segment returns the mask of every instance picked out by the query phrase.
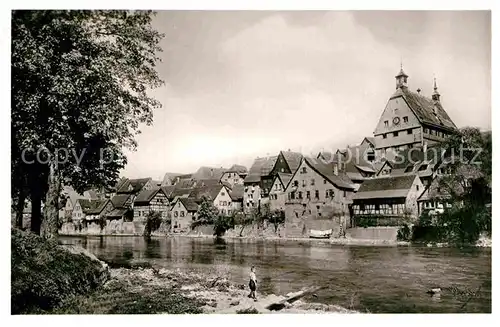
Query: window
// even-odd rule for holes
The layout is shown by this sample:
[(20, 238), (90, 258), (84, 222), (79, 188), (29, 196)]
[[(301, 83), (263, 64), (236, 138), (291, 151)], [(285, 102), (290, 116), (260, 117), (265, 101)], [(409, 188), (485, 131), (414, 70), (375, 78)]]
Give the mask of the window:
[(298, 199), (302, 199), (303, 197), (302, 198), (302, 193), (300, 190), (298, 193)]
[(221, 196), (225, 196), (225, 192), (221, 192)]
[(419, 185), (416, 185), (416, 191), (419, 191)]
[(408, 129), (407, 132), (407, 134), (413, 134), (413, 130), (412, 129)]
[(289, 194), (289, 198), (292, 200), (296, 199), (295, 198), (295, 192), (290, 192)]
[(327, 182), (325, 178), (323, 181), (323, 184), (327, 184)]
[(398, 132), (393, 132), (393, 136), (396, 137), (398, 137)]
[(311, 179), (311, 185), (315, 185), (315, 180), (313, 179)]
[(302, 186), (305, 187), (306, 185), (306, 180), (303, 180), (302, 182)]
[(403, 122), (406, 123), (408, 123), (408, 117), (406, 116), (403, 117)]
[(430, 129), (430, 135), (435, 135), (435, 131), (432, 129)]
[(296, 180), (295, 180), (293, 185), (296, 187), (298, 187), (299, 186), (299, 182)]
[(315, 198), (318, 199), (319, 199), (319, 190), (315, 190)]
[(283, 174), (284, 172), (284, 168), (281, 168), (280, 170)]
[(388, 123), (387, 119), (385, 122), (384, 120), (384, 126), (387, 127), (389, 126)]
[(343, 197), (345, 198), (347, 193), (345, 192), (347, 191), (343, 191)]
[(307, 168), (305, 167), (302, 168), (302, 173), (307, 173)]
[(178, 217), (179, 213), (180, 212), (176, 211), (174, 213), (174, 217)]
[(325, 193), (325, 198), (328, 198), (329, 196), (329, 190), (326, 190)]
[(183, 211), (180, 212), (180, 217), (184, 217), (185, 216), (185, 212)]
[(419, 171), (423, 171), (427, 169), (428, 166), (425, 164), (424, 164), (420, 166)]
[(306, 198), (309, 199), (310, 199), (310, 191), (307, 191), (306, 194)]
[(429, 132), (428, 128), (424, 128), (423, 131), (425, 134), (429, 133)]
[(413, 144), (409, 144), (408, 147), (409, 149), (413, 148), (414, 145)]

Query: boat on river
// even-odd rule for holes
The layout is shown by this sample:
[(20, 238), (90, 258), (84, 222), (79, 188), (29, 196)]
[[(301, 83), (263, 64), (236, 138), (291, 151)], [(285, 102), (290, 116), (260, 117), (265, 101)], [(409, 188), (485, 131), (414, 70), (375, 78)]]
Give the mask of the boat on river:
[(333, 232), (332, 228), (327, 230), (310, 230), (310, 234), (309, 236), (310, 238), (323, 239), (329, 239)]

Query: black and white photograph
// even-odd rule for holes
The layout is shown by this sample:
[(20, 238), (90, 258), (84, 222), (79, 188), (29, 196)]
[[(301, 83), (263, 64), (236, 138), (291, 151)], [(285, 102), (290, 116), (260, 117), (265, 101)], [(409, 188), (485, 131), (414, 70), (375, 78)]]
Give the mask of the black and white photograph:
[[(10, 190), (4, 191), (5, 210), (10, 209), (10, 249), (5, 256), (10, 264), (10, 315), (109, 315), (332, 314), (343, 315), (388, 314), (492, 314), (493, 121), (492, 116), (492, 9), (407, 9), (384, 10), (308, 9), (305, 1), (303, 9), (191, 9), (104, 8), (64, 9), (64, 5), (8, 10), (5, 37), (9, 73), (5, 72), (5, 122), (5, 153), (10, 153)], [(336, 318), (322, 323), (334, 324)]]

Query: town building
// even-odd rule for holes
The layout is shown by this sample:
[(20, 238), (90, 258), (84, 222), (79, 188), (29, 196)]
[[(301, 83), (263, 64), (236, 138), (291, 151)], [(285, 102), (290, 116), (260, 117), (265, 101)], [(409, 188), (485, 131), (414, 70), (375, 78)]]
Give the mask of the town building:
[(285, 191), (287, 195), (285, 206), (285, 233), (287, 237), (307, 237), (311, 230), (326, 230), (338, 228), (337, 233), (346, 228), (346, 218), (349, 213), (349, 207), (352, 202), (352, 198), (355, 187), (346, 174), (333, 171), (331, 165), (324, 163), (321, 159), (304, 157), (296, 171), (292, 176)]
[(366, 218), (379, 220), (378, 225), (396, 225), (400, 223), (402, 218), (416, 218), (418, 214), (417, 200), (424, 190), (424, 186), (417, 174), (408, 174), (410, 175), (384, 177), (367, 180), (363, 183), (353, 198), (352, 213), (352, 224), (355, 226), (359, 225), (361, 220)]
[(209, 186), (199, 187), (193, 188), (188, 197), (192, 199), (199, 204), (205, 198), (211, 201), (214, 207), (218, 209), (221, 215), (230, 215), (232, 211), (232, 200), (230, 194), (230, 190), (225, 186), (221, 184)]
[(124, 222), (129, 222), (133, 220), (133, 202), (134, 196), (131, 194), (118, 194), (111, 198), (111, 203), (113, 207), (112, 211), (106, 214), (106, 219), (110, 221), (115, 220), (120, 220)]
[(108, 199), (101, 200), (97, 199), (90, 200), (81, 198), (77, 200), (72, 214), (73, 216), (73, 222), (82, 223), (84, 227), (88, 224), (93, 223), (99, 224), (100, 220), (113, 210), (112, 202)]
[(408, 85), (408, 76), (401, 67), (400, 72), (395, 76), (396, 80), (396, 91), (390, 97), (374, 131), (375, 142), (377, 157), (384, 157), (395, 152), (415, 147), (422, 147), (426, 144), (429, 145), (441, 142), (457, 131), (457, 128), (442, 106), (440, 95), (437, 87), (436, 80), (434, 80), (434, 91), (431, 98), (423, 95), (418, 88), (416, 93), (409, 90)]
[(246, 167), (239, 165), (233, 165), (232, 167), (224, 172), (221, 177), (220, 182), (231, 187), (234, 185), (243, 185), (245, 177), (247, 176), (248, 172), (246, 168)]
[(152, 188), (154, 189), (145, 190), (141, 191), (137, 196), (134, 201), (134, 220), (140, 221), (144, 221), (149, 213), (153, 211), (161, 213), (162, 218), (167, 218), (170, 206), (169, 201), (167, 197), (164, 193), (161, 188)]
[(258, 209), (262, 198), (261, 190), (262, 180), (261, 180), (263, 176), (268, 176), (272, 170), (275, 165), (278, 156), (273, 156), (269, 157), (256, 158), (253, 163), (249, 170), (249, 172), (244, 181), (243, 209), (245, 213), (249, 213), (252, 210)]
[(196, 219), (198, 208), (199, 207), (195, 200), (190, 198), (186, 198), (178, 197), (172, 205), (170, 214), (171, 216), (171, 220), (172, 232), (176, 233), (187, 232), (191, 229), (191, 225)]
[(231, 214), (236, 213), (234, 212), (239, 212), (243, 211), (243, 202), (244, 192), (245, 186), (236, 184), (231, 189), (229, 193), (229, 194), (231, 198)]
[(280, 172), (275, 175), (273, 183), (271, 189), (269, 193), (269, 200), (270, 210), (273, 211), (279, 210), (283, 211), (285, 210), (285, 206), (287, 195), (285, 191), (293, 175), (288, 173), (282, 173)]
[(286, 204), (292, 204), (297, 203), (301, 204), (304, 210), (315, 216), (324, 217), (334, 212), (337, 213), (342, 212), (347, 213), (349, 204), (352, 203), (352, 197), (355, 188), (352, 182), (347, 175), (340, 173), (335, 174), (330, 168), (330, 166), (315, 158), (304, 157), (295, 173), (291, 177), (285, 191), (287, 195)]

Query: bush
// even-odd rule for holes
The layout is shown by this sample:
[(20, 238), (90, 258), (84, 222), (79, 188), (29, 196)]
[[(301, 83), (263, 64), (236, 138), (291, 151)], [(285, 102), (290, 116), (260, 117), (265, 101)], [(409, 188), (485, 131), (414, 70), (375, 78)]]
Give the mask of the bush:
[(11, 313), (16, 314), (41, 312), (56, 307), (61, 301), (69, 296), (86, 293), (98, 287), (109, 277), (109, 273), (98, 260), (82, 253), (76, 254), (58, 245), (56, 241), (47, 241), (34, 234), (13, 229), (11, 235)]
[(161, 212), (155, 211), (151, 211), (147, 214), (146, 218), (146, 222), (144, 232), (144, 236), (151, 236), (151, 233), (159, 229), (162, 222), (162, 217)]
[(214, 226), (214, 236), (219, 237), (223, 236), (227, 230), (232, 229), (234, 228), (235, 224), (234, 218), (231, 216), (227, 216), (219, 215), (215, 221)]
[(405, 224), (399, 228), (397, 234), (397, 240), (402, 241), (409, 241), (411, 238), (411, 231), (410, 227), (406, 224)]

